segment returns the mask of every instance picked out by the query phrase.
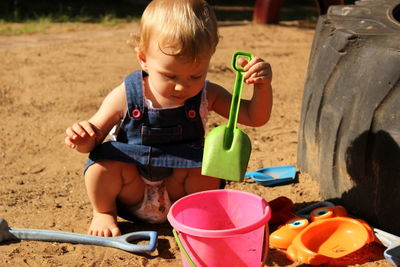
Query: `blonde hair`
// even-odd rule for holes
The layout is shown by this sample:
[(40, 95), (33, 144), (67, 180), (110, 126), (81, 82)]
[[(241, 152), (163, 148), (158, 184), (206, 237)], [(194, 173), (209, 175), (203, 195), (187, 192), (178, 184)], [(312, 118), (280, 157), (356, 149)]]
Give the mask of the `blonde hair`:
[(193, 60), (199, 59), (202, 55), (209, 54), (210, 56), (214, 53), (219, 40), (216, 17), (212, 9), (205, 0), (153, 0), (146, 8), (142, 16), (141, 21), (140, 34), (136, 38), (135, 47), (143, 52), (147, 52), (151, 42), (158, 41), (158, 47), (164, 54), (176, 56), (181, 56)]

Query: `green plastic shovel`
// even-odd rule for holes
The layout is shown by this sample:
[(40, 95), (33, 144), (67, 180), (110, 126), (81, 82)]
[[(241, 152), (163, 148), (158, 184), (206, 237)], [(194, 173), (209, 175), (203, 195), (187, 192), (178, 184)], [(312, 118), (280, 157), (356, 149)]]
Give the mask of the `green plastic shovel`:
[(253, 56), (252, 54), (244, 52), (235, 52), (233, 55), (232, 67), (236, 72), (236, 76), (229, 117), (228, 124), (219, 126), (210, 131), (205, 140), (204, 153), (202, 163), (202, 174), (204, 175), (235, 181), (242, 181), (247, 168), (251, 150), (251, 141), (247, 134), (238, 128), (237, 127), (237, 123), (244, 78), (244, 69), (236, 64), (239, 57), (244, 57), (250, 60)]

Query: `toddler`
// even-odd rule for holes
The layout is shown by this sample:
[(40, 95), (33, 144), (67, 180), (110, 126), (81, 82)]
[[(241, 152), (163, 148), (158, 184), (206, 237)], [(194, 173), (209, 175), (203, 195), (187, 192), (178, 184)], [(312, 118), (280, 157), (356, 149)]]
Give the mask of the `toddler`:
[[(97, 236), (116, 236), (121, 234), (117, 224), (117, 216), (128, 218), (139, 218), (152, 223), (160, 223), (165, 221), (171, 203), (186, 195), (201, 191), (222, 188), (224, 180), (201, 175), (201, 167), (205, 132), (204, 128), (208, 111), (214, 111), (224, 117), (228, 117), (232, 95), (222, 87), (206, 79), (210, 60), (216, 49), (219, 39), (215, 15), (205, 0), (154, 0), (146, 7), (141, 20), (140, 33), (136, 41), (135, 50), (141, 69), (127, 76), (124, 81), (107, 95), (97, 112), (89, 120), (76, 123), (67, 128), (65, 141), (66, 145), (83, 153), (90, 153), (85, 168), (85, 184), (93, 209), (93, 217), (88, 233)], [(264, 125), (269, 119), (272, 105), (271, 72), (270, 64), (257, 57), (249, 61), (242, 59), (238, 62), (245, 70), (245, 82), (255, 85), (252, 100), (242, 100), (238, 118), (239, 123), (254, 127)], [(112, 138), (105, 140), (111, 130)]]

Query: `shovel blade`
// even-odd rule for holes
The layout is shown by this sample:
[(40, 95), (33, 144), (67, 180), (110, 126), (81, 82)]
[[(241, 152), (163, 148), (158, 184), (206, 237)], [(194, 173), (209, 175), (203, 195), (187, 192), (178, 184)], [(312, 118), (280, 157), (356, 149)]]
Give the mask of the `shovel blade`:
[(205, 140), (204, 153), (202, 163), (202, 174), (208, 176), (220, 178), (233, 181), (243, 181), (248, 164), (251, 152), (251, 141), (247, 134), (242, 131), (238, 128), (234, 129), (232, 144), (230, 148), (224, 148), (224, 140), (227, 127), (225, 124), (217, 127), (210, 131)]

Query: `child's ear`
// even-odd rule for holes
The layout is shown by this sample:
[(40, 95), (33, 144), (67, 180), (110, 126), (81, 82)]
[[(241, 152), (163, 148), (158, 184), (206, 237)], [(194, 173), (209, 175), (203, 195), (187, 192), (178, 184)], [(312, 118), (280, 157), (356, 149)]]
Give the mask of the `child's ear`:
[(142, 69), (142, 70), (147, 71), (147, 65), (146, 56), (144, 52), (138, 48), (135, 48), (135, 52), (136, 52), (137, 59)]

